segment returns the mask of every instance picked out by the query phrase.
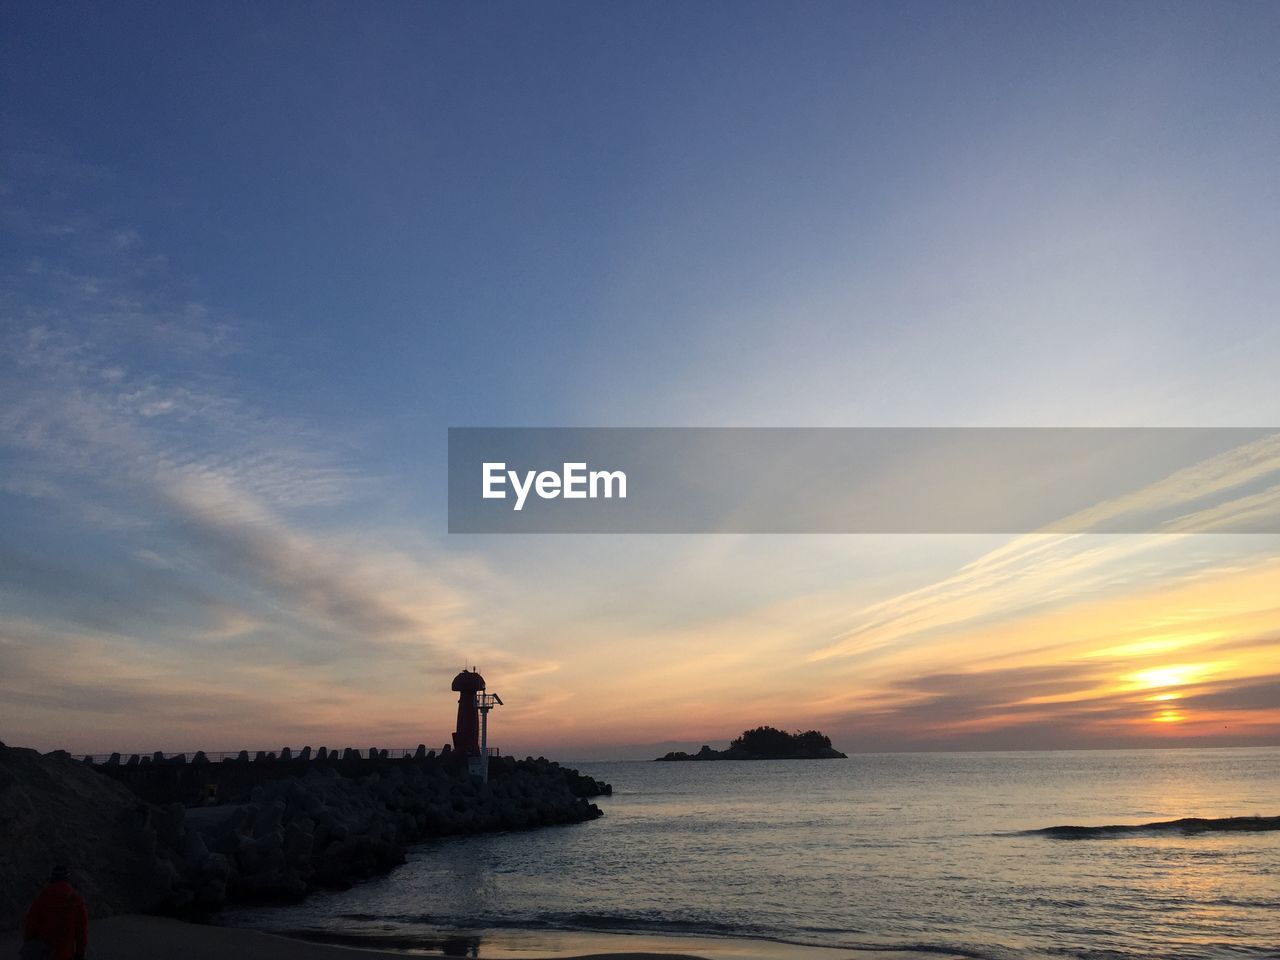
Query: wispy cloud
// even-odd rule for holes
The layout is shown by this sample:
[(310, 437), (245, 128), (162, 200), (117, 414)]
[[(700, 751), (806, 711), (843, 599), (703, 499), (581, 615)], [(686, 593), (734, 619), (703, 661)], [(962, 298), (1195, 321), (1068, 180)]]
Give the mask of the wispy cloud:
[[(473, 593), (489, 577), (482, 563), (461, 556), (443, 560), (430, 548), (351, 519), (367, 509), (378, 486), (350, 459), (350, 448), (313, 424), (261, 409), (243, 393), (227, 361), (246, 348), (233, 324), (200, 304), (173, 301), (142, 236), (126, 228), (108, 234), (115, 270), (108, 278), (88, 277), (64, 267), (42, 270), (43, 290), (27, 288), (12, 296), (0, 346), (16, 375), (6, 381), (0, 427), (10, 514), (39, 520), (47, 537), (62, 513), (71, 539), (61, 548), (54, 541), (0, 551), (1, 582), (20, 608), (42, 617), (5, 634), (6, 676), (30, 730), (72, 703), (76, 714), (161, 710), (180, 726), (211, 715), (268, 718), (295, 728), (317, 713), (334, 720), (334, 703), (347, 704), (346, 722), (360, 726), (417, 711), (418, 690), (407, 685), (427, 671), (448, 674), (478, 652), (517, 671), (549, 667), (495, 648), (475, 634)], [(65, 655), (89, 669), (70, 677), (59, 671)], [(223, 708), (191, 709), (219, 696)], [(386, 709), (368, 709), (381, 694)], [(210, 659), (210, 645), (229, 659)]]
[[(1194, 574), (1240, 553), (1238, 539), (1224, 552), (1215, 540), (1188, 541), (1184, 535), (1236, 528), (1242, 518), (1274, 517), (1280, 506), (1280, 485), (1253, 492), (1248, 486), (1280, 472), (1280, 436), (1271, 435), (1189, 466), (1129, 494), (1101, 503), (1048, 527), (1075, 530), (1105, 529), (1118, 518), (1136, 515), (1167, 517), (1155, 526), (1169, 531), (1155, 535), (1102, 536), (1085, 534), (1038, 533), (1021, 536), (966, 565), (953, 576), (865, 608), (856, 614), (857, 624), (812, 653), (813, 660), (866, 655), (929, 633), (994, 617), (1003, 618), (1108, 591), (1129, 590), (1146, 579), (1172, 580)], [(1248, 553), (1268, 550), (1277, 538), (1259, 534)]]

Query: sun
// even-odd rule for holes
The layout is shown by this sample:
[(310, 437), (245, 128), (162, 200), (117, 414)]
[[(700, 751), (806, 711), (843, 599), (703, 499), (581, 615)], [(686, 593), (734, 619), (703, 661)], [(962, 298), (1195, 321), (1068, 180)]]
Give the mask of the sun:
[(1140, 671), (1130, 675), (1126, 679), (1130, 680), (1136, 687), (1143, 689), (1150, 689), (1184, 685), (1192, 682), (1202, 674), (1203, 670), (1199, 665), (1174, 665)]

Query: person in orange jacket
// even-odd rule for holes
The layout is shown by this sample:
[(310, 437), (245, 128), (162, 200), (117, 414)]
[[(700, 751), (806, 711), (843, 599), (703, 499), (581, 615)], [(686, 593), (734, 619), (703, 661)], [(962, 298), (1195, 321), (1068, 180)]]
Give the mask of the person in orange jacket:
[[(23, 931), (25, 942), (22, 957), (47, 955), (48, 960), (84, 960), (87, 947), (88, 914), (84, 899), (69, 881), (69, 868), (62, 863), (54, 867), (49, 882), (32, 903), (26, 914)], [(44, 945), (47, 950), (36, 953), (40, 949), (37, 945)]]

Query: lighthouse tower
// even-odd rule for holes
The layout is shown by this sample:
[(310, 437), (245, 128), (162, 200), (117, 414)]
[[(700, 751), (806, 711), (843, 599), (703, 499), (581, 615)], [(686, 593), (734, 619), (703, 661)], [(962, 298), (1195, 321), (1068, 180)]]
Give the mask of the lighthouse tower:
[(453, 735), (454, 750), (467, 757), (471, 773), (480, 777), (487, 783), (489, 751), (487, 740), (487, 725), (489, 712), (495, 705), (503, 705), (499, 695), (487, 693), (484, 678), (475, 670), (465, 669), (454, 678), (451, 689), (459, 693), (457, 727)]
[(453, 680), (451, 689), (459, 693), (456, 731), (453, 734), (453, 749), (468, 757), (479, 756), (480, 752), (477, 694), (485, 689), (485, 680), (477, 671), (464, 669)]

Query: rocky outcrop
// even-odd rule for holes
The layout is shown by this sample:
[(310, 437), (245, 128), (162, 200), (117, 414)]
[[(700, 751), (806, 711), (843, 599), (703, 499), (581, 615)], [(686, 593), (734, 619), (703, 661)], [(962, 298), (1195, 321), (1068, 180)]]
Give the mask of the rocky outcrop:
[[(468, 774), (463, 763), (425, 756), (390, 760), (383, 751), (372, 755), (376, 763), (345, 767), (340, 762), (302, 764), (297, 776), (276, 776), (283, 761), (259, 761), (274, 774), (252, 788), (242, 802), (189, 808), (177, 800), (160, 806), (147, 803), (93, 767), (64, 756), (0, 748), (0, 921), (12, 921), (44, 880), (55, 858), (73, 862), (76, 880), (96, 912), (209, 910), (229, 901), (295, 899), (318, 887), (344, 887), (403, 863), (405, 846), (428, 837), (582, 822), (602, 815), (589, 798), (612, 792), (608, 785), (544, 759), (493, 758), (487, 784)], [(229, 762), (257, 766), (246, 759)]]
[(762, 760), (771, 759), (848, 759), (845, 754), (833, 748), (829, 737), (814, 730), (801, 733), (790, 734), (769, 726), (762, 726), (745, 732), (731, 743), (727, 750), (715, 750), (704, 744), (697, 753), (692, 754), (682, 751), (673, 751), (656, 759), (660, 761)]
[(156, 836), (148, 827), (148, 811), (131, 792), (64, 754), (42, 755), (33, 750), (0, 746), (0, 926), (10, 930), (36, 891), (44, 884), (54, 863), (60, 860), (75, 864), (76, 879), (94, 915), (141, 910), (151, 905), (150, 888)]
[[(601, 816), (601, 810), (585, 798), (608, 791), (608, 787), (547, 760), (494, 760), (488, 785), (467, 774), (463, 768), (391, 762), (359, 779), (344, 777), (333, 767), (316, 766), (304, 777), (272, 780), (255, 789), (251, 803), (233, 807), (211, 807), (190, 811), (188, 830), (199, 834), (211, 854), (227, 860), (226, 900), (294, 898), (316, 887), (341, 887), (385, 871), (403, 861), (405, 846), (428, 837), (583, 822)], [(202, 906), (219, 902), (217, 889), (203, 889), (210, 879), (199, 871), (184, 888)]]

